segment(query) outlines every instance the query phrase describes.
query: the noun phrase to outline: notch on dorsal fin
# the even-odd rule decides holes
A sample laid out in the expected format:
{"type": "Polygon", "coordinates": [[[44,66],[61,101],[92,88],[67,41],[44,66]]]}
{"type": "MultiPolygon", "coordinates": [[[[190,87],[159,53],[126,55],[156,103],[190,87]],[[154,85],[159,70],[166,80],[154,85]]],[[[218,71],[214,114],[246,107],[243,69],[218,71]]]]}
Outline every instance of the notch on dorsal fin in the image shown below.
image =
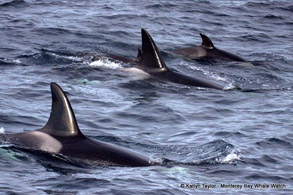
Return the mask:
{"type": "Polygon", "coordinates": [[[149,34],[145,29],[141,29],[142,43],[141,59],[139,65],[140,66],[144,69],[144,68],[151,69],[167,69],[167,68],[163,60],[155,43],[152,38],[149,34]]]}
{"type": "Polygon", "coordinates": [[[53,82],[49,85],[51,86],[52,102],[51,111],[49,119],[47,123],[40,131],[42,131],[51,135],[58,136],[66,137],[67,136],[78,136],[82,135],[82,134],[79,129],[73,110],[67,97],[64,92],[60,86],[53,82]]]}
{"type": "Polygon", "coordinates": [[[214,46],[211,40],[205,35],[201,33],[200,32],[201,39],[202,37],[202,42],[201,46],[202,46],[207,49],[213,49],[214,47],[214,46]]]}

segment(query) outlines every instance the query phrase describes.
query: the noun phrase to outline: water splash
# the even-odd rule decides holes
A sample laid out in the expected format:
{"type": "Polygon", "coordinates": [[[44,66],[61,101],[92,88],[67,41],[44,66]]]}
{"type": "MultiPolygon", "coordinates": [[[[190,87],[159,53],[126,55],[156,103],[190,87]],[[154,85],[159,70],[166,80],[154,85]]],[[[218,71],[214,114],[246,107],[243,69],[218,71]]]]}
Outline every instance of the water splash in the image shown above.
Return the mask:
{"type": "Polygon", "coordinates": [[[84,60],[82,57],[76,56],[70,56],[57,54],[50,51],[46,51],[46,53],[52,56],[56,59],[64,59],[72,61],[80,62],[84,60]]]}
{"type": "Polygon", "coordinates": [[[23,62],[19,59],[15,59],[17,60],[12,60],[12,62],[17,64],[21,64],[23,62]]]}
{"type": "Polygon", "coordinates": [[[236,83],[231,83],[227,84],[224,88],[224,90],[230,90],[235,89],[238,87],[234,84],[236,83]]]}
{"type": "Polygon", "coordinates": [[[238,150],[232,150],[230,154],[229,154],[223,158],[219,159],[218,157],[216,160],[217,162],[222,163],[227,163],[231,164],[235,162],[236,161],[241,159],[240,156],[240,151],[238,150]]]}
{"type": "Polygon", "coordinates": [[[205,69],[201,67],[193,66],[189,67],[190,69],[199,71],[203,72],[203,74],[208,76],[214,79],[220,81],[224,81],[222,82],[226,83],[224,87],[224,90],[231,90],[237,88],[234,83],[229,81],[227,78],[217,75],[217,74],[205,69]],[[227,83],[228,81],[228,85],[227,83]]]}
{"type": "Polygon", "coordinates": [[[97,60],[90,63],[89,66],[94,67],[101,67],[111,69],[115,69],[122,68],[121,64],[116,62],[114,62],[108,59],[109,58],[102,57],[101,58],[97,60]]]}
{"type": "Polygon", "coordinates": [[[90,85],[101,84],[101,81],[97,80],[93,80],[83,79],[75,79],[76,82],[79,83],[90,85]]]}
{"type": "Polygon", "coordinates": [[[5,130],[2,126],[0,129],[0,134],[6,133],[5,132],[5,130]]]}
{"type": "Polygon", "coordinates": [[[161,158],[157,158],[151,155],[149,158],[149,162],[155,164],[162,164],[163,163],[163,159],[161,158]]]}
{"type": "Polygon", "coordinates": [[[187,67],[193,70],[196,70],[202,72],[203,74],[213,78],[220,81],[224,81],[227,82],[227,79],[216,74],[208,70],[201,67],[195,66],[189,66],[191,67],[187,67]]]}

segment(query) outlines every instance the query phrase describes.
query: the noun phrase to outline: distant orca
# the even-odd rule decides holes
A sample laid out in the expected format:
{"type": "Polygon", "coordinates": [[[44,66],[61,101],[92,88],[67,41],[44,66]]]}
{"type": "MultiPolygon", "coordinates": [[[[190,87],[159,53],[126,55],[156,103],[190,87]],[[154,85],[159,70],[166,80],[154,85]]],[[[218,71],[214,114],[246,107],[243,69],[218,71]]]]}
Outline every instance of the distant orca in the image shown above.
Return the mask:
{"type": "Polygon", "coordinates": [[[137,56],[135,59],[131,59],[121,56],[113,54],[109,54],[105,56],[112,58],[110,59],[112,59],[120,61],[127,63],[135,63],[140,61],[141,55],[141,51],[138,47],[138,51],[137,56]]]}
{"type": "Polygon", "coordinates": [[[195,59],[205,57],[218,58],[227,60],[238,61],[245,61],[244,59],[233,54],[216,48],[210,39],[205,35],[201,33],[200,34],[200,35],[202,39],[202,44],[199,46],[195,46],[184,48],[172,50],[173,53],[182,55],[186,57],[191,59],[195,59]]]}
{"type": "Polygon", "coordinates": [[[95,140],[93,140],[82,134],[79,128],[72,108],[68,99],[61,88],[55,83],[51,83],[52,103],[51,113],[48,121],[46,125],[40,129],[21,133],[9,134],[0,134],[0,138],[1,138],[11,143],[27,148],[44,151],[51,153],[56,153],[71,157],[74,159],[84,160],[88,162],[93,162],[94,164],[105,165],[132,166],[148,166],[156,164],[149,159],[148,157],[132,151],[107,143],[95,140]]]}
{"type": "Polygon", "coordinates": [[[193,86],[208,88],[223,89],[224,87],[218,84],[208,80],[195,78],[175,72],[170,70],[165,64],[155,43],[152,38],[149,34],[145,29],[141,29],[142,41],[142,49],[140,53],[139,62],[138,61],[139,65],[135,67],[139,69],[140,69],[149,74],[156,77],[176,83],[193,86]]]}

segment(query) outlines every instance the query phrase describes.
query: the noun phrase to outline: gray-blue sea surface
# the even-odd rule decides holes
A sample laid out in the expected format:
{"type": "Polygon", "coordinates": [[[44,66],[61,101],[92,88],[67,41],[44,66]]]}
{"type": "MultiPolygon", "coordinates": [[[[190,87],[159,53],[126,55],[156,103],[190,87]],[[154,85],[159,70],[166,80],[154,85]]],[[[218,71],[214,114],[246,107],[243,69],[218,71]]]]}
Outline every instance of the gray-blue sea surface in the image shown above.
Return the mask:
{"type": "Polygon", "coordinates": [[[48,121],[51,105],[50,82],[57,82],[66,92],[74,110],[81,130],[86,135],[93,139],[100,140],[136,151],[162,161],[162,165],[147,167],[117,167],[86,165],[80,162],[72,162],[52,154],[46,154],[35,151],[23,150],[9,143],[0,143],[0,193],[41,194],[51,193],[80,194],[110,193],[117,194],[164,194],[223,193],[292,193],[293,171],[293,102],[292,98],[293,66],[293,0],[278,0],[170,1],[77,1],[0,0],[0,133],[16,133],[40,128],[48,121]],[[141,43],[140,28],[145,28],[152,36],[161,52],[167,66],[194,77],[204,77],[223,84],[229,89],[238,86],[247,91],[205,89],[181,85],[156,79],[146,79],[123,72],[121,68],[131,65],[105,58],[91,60],[97,55],[104,56],[111,54],[134,58],[141,43]],[[210,37],[216,47],[231,52],[248,60],[250,62],[240,62],[207,59],[191,60],[172,54],[169,50],[201,44],[200,32],[210,37]]]}

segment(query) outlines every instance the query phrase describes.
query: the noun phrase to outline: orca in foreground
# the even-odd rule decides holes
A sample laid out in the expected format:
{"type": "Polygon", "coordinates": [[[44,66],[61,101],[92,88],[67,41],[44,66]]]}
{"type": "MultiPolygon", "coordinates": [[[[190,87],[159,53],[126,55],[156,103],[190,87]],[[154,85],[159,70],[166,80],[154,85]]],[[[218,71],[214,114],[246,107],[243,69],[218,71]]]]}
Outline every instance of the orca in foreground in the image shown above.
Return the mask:
{"type": "Polygon", "coordinates": [[[78,160],[82,160],[96,164],[101,165],[132,166],[149,166],[157,163],[151,161],[149,157],[143,155],[111,144],[91,139],[87,136],[83,135],[79,128],[72,108],[69,101],[61,88],[55,83],[51,83],[52,103],[51,113],[48,121],[46,125],[40,129],[26,132],[11,134],[0,134],[0,138],[13,144],[15,144],[25,148],[30,148],[35,150],[39,150],[51,153],[61,154],[78,160]]]}
{"type": "Polygon", "coordinates": [[[172,50],[173,53],[185,56],[186,57],[191,59],[195,59],[205,57],[218,58],[226,60],[239,61],[247,61],[242,58],[233,54],[216,48],[210,39],[205,35],[201,33],[200,34],[200,35],[202,39],[202,44],[199,46],[195,46],[184,48],[172,50]]]}
{"type": "Polygon", "coordinates": [[[170,70],[165,64],[155,43],[152,38],[149,34],[145,29],[141,29],[142,41],[142,49],[140,53],[139,62],[138,61],[139,65],[136,68],[140,69],[149,74],[153,76],[157,77],[161,79],[168,80],[175,83],[193,86],[207,88],[211,88],[218,89],[222,90],[225,87],[213,82],[209,80],[205,79],[194,78],[189,76],[178,73],[170,70]]]}

